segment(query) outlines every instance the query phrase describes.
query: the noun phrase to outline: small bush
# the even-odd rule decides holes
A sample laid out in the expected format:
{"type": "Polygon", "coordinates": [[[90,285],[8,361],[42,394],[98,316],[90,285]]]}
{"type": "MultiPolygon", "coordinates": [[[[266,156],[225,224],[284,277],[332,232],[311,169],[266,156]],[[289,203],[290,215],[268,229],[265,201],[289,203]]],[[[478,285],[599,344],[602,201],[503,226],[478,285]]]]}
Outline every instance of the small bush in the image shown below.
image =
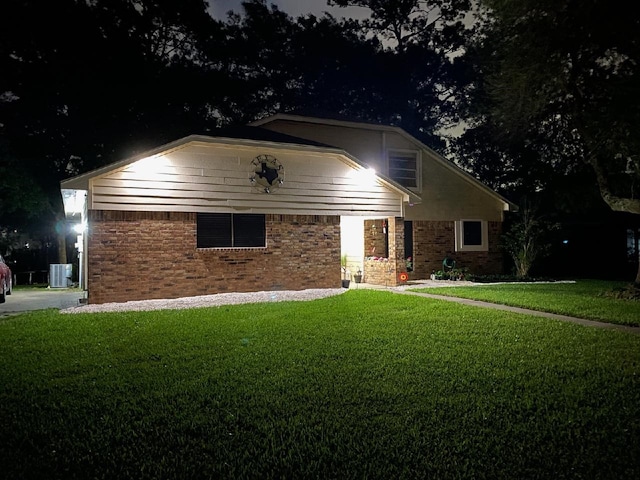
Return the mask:
{"type": "Polygon", "coordinates": [[[640,301],[640,285],[634,283],[625,286],[612,289],[604,292],[601,296],[609,298],[621,299],[626,300],[636,301],[640,301]]]}

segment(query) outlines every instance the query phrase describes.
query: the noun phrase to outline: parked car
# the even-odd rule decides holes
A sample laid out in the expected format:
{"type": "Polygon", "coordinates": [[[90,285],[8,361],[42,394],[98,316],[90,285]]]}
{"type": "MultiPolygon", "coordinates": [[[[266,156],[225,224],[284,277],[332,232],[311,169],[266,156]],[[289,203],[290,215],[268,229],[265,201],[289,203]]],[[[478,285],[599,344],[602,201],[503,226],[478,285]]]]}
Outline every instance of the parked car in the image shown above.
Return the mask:
{"type": "Polygon", "coordinates": [[[0,254],[0,303],[4,303],[6,300],[6,295],[10,295],[12,290],[12,284],[13,278],[11,270],[4,260],[0,254]]]}

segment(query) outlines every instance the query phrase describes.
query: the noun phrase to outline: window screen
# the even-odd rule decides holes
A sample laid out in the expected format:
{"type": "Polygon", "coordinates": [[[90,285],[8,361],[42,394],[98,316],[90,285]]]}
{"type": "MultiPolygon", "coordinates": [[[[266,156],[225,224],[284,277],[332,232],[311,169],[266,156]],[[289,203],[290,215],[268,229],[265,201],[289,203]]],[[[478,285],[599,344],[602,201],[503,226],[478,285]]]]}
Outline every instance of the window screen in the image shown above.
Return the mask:
{"type": "Polygon", "coordinates": [[[265,247],[265,216],[260,214],[233,214],[233,247],[265,247]]]}
{"type": "Polygon", "coordinates": [[[463,242],[465,246],[478,246],[482,245],[482,223],[479,221],[463,221],[463,242]]]}
{"type": "Polygon", "coordinates": [[[405,187],[412,188],[416,188],[418,185],[418,161],[417,152],[403,152],[391,151],[388,153],[389,163],[389,177],[405,187]]]}
{"type": "Polygon", "coordinates": [[[260,214],[230,214],[208,213],[197,213],[197,248],[247,247],[264,247],[266,244],[266,237],[265,216],[260,214]]]}

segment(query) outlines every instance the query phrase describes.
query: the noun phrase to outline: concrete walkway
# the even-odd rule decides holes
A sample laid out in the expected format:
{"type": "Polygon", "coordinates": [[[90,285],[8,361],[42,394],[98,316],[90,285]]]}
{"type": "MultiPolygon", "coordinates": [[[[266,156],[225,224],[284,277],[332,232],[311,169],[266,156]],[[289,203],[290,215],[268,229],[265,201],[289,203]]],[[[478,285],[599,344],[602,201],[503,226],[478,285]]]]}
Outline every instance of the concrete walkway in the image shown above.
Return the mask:
{"type": "Polygon", "coordinates": [[[463,298],[411,291],[408,289],[424,288],[466,286],[477,286],[481,284],[469,282],[456,282],[452,286],[452,282],[432,281],[427,280],[394,287],[389,287],[367,284],[355,284],[351,282],[350,289],[374,289],[388,291],[395,293],[411,295],[427,298],[452,302],[475,307],[488,308],[541,317],[573,323],[585,326],[621,331],[634,334],[640,334],[640,327],[621,325],[585,319],[564,315],[493,303],[463,298]]]}
{"type": "Polygon", "coordinates": [[[0,316],[9,315],[31,311],[52,308],[60,309],[79,305],[79,300],[85,298],[85,292],[78,289],[66,288],[26,288],[24,289],[14,289],[11,295],[7,296],[5,303],[0,304],[0,316]]]}

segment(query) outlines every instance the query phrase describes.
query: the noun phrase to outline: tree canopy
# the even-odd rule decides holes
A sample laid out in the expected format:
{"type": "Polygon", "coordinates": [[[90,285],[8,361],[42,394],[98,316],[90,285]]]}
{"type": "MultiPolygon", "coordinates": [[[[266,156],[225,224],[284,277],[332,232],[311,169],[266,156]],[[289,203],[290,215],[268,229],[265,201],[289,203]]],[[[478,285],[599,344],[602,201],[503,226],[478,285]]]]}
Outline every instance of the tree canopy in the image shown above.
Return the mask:
{"type": "Polygon", "coordinates": [[[245,123],[278,112],[329,115],[399,126],[439,151],[448,148],[450,157],[501,193],[510,194],[544,190],[564,175],[586,178],[581,165],[590,166],[603,198],[614,210],[638,213],[640,90],[638,71],[640,18],[627,13],[621,0],[479,0],[327,0],[328,5],[366,7],[371,16],[361,21],[308,14],[295,19],[264,0],[245,0],[240,14],[231,14],[223,21],[210,17],[205,0],[6,0],[0,27],[0,212],[0,230],[29,229],[32,222],[55,223],[62,215],[58,181],[192,133],[205,133],[218,126],[245,123]],[[461,127],[466,131],[460,136],[448,133],[461,127]]]}
{"type": "Polygon", "coordinates": [[[473,146],[473,135],[479,131],[489,135],[502,150],[517,158],[520,178],[515,182],[522,182],[522,169],[535,169],[542,165],[547,166],[535,180],[541,182],[554,172],[569,170],[582,160],[593,168],[603,200],[614,210],[640,214],[640,198],[636,190],[640,177],[640,141],[636,133],[640,125],[640,38],[639,34],[640,17],[628,13],[620,1],[587,0],[578,2],[573,0],[483,0],[487,15],[481,36],[476,39],[473,51],[477,56],[473,66],[477,88],[471,114],[477,131],[468,133],[466,140],[473,146]]]}

